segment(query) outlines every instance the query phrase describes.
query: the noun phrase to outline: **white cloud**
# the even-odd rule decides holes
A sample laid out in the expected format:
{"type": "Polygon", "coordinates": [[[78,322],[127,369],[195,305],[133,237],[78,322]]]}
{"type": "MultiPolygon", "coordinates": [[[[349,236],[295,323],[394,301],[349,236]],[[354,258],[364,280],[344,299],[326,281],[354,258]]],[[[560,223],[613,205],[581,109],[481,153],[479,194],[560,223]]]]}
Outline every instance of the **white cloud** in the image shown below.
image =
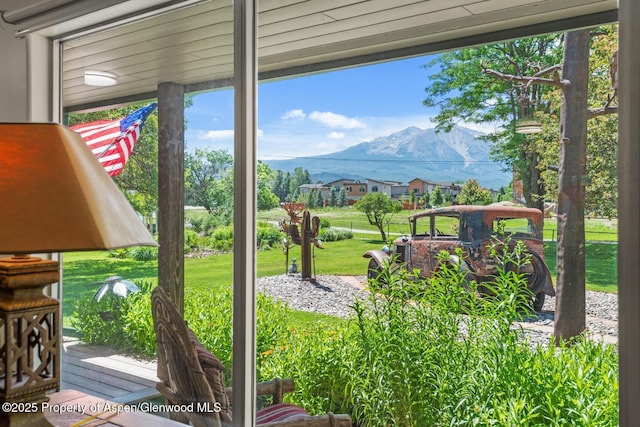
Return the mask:
{"type": "Polygon", "coordinates": [[[201,131],[199,135],[199,139],[210,140],[224,140],[233,138],[235,132],[231,129],[229,130],[215,130],[201,131]]]}
{"type": "Polygon", "coordinates": [[[310,119],[321,123],[332,128],[341,128],[348,129],[365,128],[366,124],[357,119],[347,117],[343,115],[330,112],[323,112],[315,111],[309,114],[310,119]]]}
{"type": "Polygon", "coordinates": [[[327,137],[330,139],[343,139],[345,136],[346,135],[342,132],[332,132],[327,135],[327,137]]]}
{"type": "Polygon", "coordinates": [[[290,110],[284,113],[281,117],[281,119],[286,120],[292,120],[290,119],[298,120],[302,120],[306,118],[306,113],[301,109],[293,109],[295,110],[290,110]]]}
{"type": "MultiPolygon", "coordinates": [[[[199,139],[204,140],[224,140],[233,139],[234,135],[234,130],[210,130],[208,131],[201,131],[198,136],[199,139]]],[[[259,137],[264,135],[264,133],[261,129],[257,129],[257,136],[259,137]]]]}

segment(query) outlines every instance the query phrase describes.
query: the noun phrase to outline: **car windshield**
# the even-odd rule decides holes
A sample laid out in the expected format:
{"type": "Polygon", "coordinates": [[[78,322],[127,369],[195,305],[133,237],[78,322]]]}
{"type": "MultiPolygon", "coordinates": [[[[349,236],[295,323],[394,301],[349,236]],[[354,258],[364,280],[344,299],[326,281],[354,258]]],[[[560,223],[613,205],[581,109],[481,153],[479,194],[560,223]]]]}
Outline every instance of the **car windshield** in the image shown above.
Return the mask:
{"type": "Polygon", "coordinates": [[[532,220],[527,218],[494,218],[492,228],[494,233],[501,234],[509,234],[518,237],[534,237],[535,232],[535,228],[532,220]]]}
{"type": "Polygon", "coordinates": [[[418,238],[422,237],[441,238],[458,238],[460,227],[460,220],[458,214],[450,214],[446,215],[437,215],[421,216],[414,219],[414,236],[418,238]]]}

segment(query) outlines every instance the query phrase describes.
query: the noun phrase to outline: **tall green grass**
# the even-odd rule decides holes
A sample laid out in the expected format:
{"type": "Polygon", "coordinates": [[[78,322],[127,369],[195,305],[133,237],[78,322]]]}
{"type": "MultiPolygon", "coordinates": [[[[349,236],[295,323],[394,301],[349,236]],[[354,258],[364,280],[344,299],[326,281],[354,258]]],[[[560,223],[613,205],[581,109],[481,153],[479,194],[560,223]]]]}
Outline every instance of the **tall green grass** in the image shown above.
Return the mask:
{"type": "Polygon", "coordinates": [[[314,328],[269,354],[262,371],[280,375],[283,371],[294,377],[298,386],[293,401],[315,411],[350,412],[357,425],[364,427],[385,425],[404,426],[616,426],[618,422],[617,371],[616,347],[578,339],[571,347],[531,346],[521,330],[510,327],[523,310],[518,281],[524,280],[504,271],[496,281],[496,298],[477,300],[461,272],[445,268],[428,282],[384,272],[383,286],[365,302],[355,304],[355,315],[349,325],[336,325],[334,329],[314,328]],[[422,293],[414,293],[416,286],[429,291],[422,293]]]}
{"type": "MultiPolygon", "coordinates": [[[[258,297],[256,365],[259,378],[294,377],[297,391],[286,398],[313,413],[350,413],[356,425],[363,427],[386,426],[539,426],[612,427],[618,425],[618,368],[616,346],[579,339],[569,347],[531,346],[521,329],[512,327],[513,321],[527,314],[528,296],[522,293],[525,277],[509,266],[525,263],[524,247],[506,253],[497,246],[493,253],[501,269],[491,285],[493,297],[477,298],[474,283],[455,267],[446,265],[428,281],[419,279],[409,274],[392,274],[385,269],[379,282],[369,282],[374,293],[365,301],[355,302],[350,321],[318,322],[301,326],[292,322],[292,311],[268,297],[258,297]]],[[[81,302],[78,307],[85,334],[100,342],[122,346],[152,356],[156,347],[150,311],[149,284],[142,291],[126,301],[113,298],[100,307],[81,302]],[[115,313],[106,326],[100,319],[102,311],[115,313]]],[[[229,367],[231,363],[231,338],[232,295],[229,289],[219,290],[188,288],[185,294],[185,318],[200,340],[229,367]]]]}

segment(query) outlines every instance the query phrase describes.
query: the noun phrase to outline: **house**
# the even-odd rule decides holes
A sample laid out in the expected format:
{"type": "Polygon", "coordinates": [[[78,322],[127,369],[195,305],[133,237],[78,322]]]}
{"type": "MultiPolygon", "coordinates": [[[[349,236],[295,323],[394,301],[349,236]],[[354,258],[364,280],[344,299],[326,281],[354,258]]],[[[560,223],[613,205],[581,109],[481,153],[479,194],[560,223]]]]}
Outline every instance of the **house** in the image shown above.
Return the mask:
{"type": "Polygon", "coordinates": [[[409,181],[408,186],[408,190],[409,194],[415,192],[417,196],[422,196],[426,193],[431,193],[435,188],[435,187],[439,185],[435,182],[430,180],[418,178],[414,178],[413,180],[409,181]]]}
{"type": "Polygon", "coordinates": [[[451,200],[455,200],[456,196],[460,193],[462,185],[450,182],[437,182],[425,179],[417,178],[409,181],[408,190],[409,194],[415,190],[417,196],[423,196],[427,191],[430,195],[436,187],[439,187],[442,194],[451,196],[451,200]]]}
{"type": "Polygon", "coordinates": [[[367,192],[372,193],[381,192],[386,194],[391,197],[393,193],[392,188],[396,186],[399,186],[403,183],[396,181],[391,181],[372,179],[367,179],[367,192]]]}
{"type": "Polygon", "coordinates": [[[313,191],[320,191],[324,199],[328,200],[330,196],[330,187],[322,184],[303,184],[298,187],[299,195],[307,195],[313,191]]]}
{"type": "Polygon", "coordinates": [[[324,184],[329,188],[344,189],[348,200],[351,201],[356,201],[362,198],[367,192],[367,184],[357,180],[344,179],[340,179],[324,184]]]}

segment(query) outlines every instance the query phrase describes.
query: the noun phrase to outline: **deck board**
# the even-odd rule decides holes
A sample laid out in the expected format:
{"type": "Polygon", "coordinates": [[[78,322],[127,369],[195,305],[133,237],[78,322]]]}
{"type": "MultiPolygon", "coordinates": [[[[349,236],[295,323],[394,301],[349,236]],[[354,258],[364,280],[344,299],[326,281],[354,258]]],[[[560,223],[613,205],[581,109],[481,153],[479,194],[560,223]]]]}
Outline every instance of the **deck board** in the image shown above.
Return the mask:
{"type": "Polygon", "coordinates": [[[156,397],[155,386],[158,381],[156,374],[157,364],[153,361],[141,360],[127,355],[108,346],[92,345],[84,343],[74,337],[64,337],[61,364],[61,390],[77,390],[106,399],[115,400],[122,403],[137,400],[142,396],[149,398],[156,397]]]}

